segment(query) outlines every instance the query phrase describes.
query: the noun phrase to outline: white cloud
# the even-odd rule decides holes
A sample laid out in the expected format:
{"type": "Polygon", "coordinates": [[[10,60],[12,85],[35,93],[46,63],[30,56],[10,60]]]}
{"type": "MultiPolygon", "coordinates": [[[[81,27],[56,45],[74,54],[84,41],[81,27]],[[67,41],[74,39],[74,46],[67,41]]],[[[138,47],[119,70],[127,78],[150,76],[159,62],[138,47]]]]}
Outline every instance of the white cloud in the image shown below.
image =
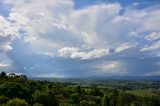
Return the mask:
{"type": "Polygon", "coordinates": [[[140,51],[144,52],[142,51],[146,51],[159,50],[160,48],[160,41],[156,41],[158,42],[154,42],[154,43],[150,45],[146,45],[145,47],[140,50],[140,51]]]}
{"type": "Polygon", "coordinates": [[[119,75],[126,75],[127,74],[127,70],[124,68],[123,63],[124,62],[116,61],[109,61],[111,62],[107,62],[100,64],[99,63],[96,67],[98,70],[104,74],[111,75],[116,75],[114,74],[119,75]]]}
{"type": "Polygon", "coordinates": [[[10,45],[12,40],[16,38],[18,35],[18,29],[16,29],[13,25],[15,24],[12,24],[8,18],[1,16],[0,17],[0,52],[4,52],[12,49],[12,47],[10,45]]]}
{"type": "Polygon", "coordinates": [[[88,59],[99,58],[103,56],[109,55],[110,52],[109,49],[96,49],[92,50],[86,53],[87,54],[83,56],[82,59],[88,59]]]}
{"type": "Polygon", "coordinates": [[[58,51],[59,56],[65,57],[69,57],[72,53],[74,53],[78,52],[78,49],[73,47],[69,48],[71,47],[65,47],[61,49],[58,51]]]}
{"type": "Polygon", "coordinates": [[[42,55],[52,57],[56,56],[51,52],[43,52],[38,54],[42,55]]]}
{"type": "Polygon", "coordinates": [[[50,77],[59,78],[63,78],[67,77],[63,75],[59,75],[55,73],[51,73],[49,74],[45,74],[37,75],[36,77],[44,78],[43,77],[45,78],[50,77]]]}
{"type": "MultiPolygon", "coordinates": [[[[62,0],[53,0],[47,1],[39,0],[29,1],[23,0],[19,0],[15,2],[11,0],[6,0],[3,2],[7,5],[11,6],[11,11],[9,15],[9,20],[12,20],[16,25],[12,28],[21,28],[21,30],[25,32],[25,42],[29,42],[34,50],[38,52],[56,52],[60,49],[66,47],[76,47],[80,51],[84,51],[72,54],[72,58],[82,57],[87,51],[80,50],[83,45],[95,49],[95,51],[93,52],[87,53],[89,55],[99,51],[96,51],[96,49],[107,48],[116,48],[115,51],[118,52],[122,52],[128,49],[132,49],[135,45],[131,45],[131,41],[133,44],[137,43],[138,36],[140,36],[139,33],[150,32],[150,31],[154,32],[159,30],[160,25],[160,21],[157,15],[160,11],[154,8],[149,8],[142,10],[138,10],[134,7],[130,8],[123,8],[119,3],[109,4],[97,4],[80,9],[76,10],[74,7],[74,1],[62,0]],[[120,15],[121,8],[125,9],[124,13],[120,15]],[[129,36],[133,34],[135,36],[129,36]],[[126,42],[130,42],[126,44],[126,42]]],[[[159,39],[155,34],[153,39],[159,39]]],[[[139,45],[144,45],[143,42],[138,42],[139,45]]],[[[149,36],[145,38],[151,39],[149,36]]]]}
{"type": "Polygon", "coordinates": [[[129,43],[125,43],[123,44],[122,44],[117,48],[115,50],[116,53],[122,52],[126,50],[130,49],[136,46],[137,44],[138,43],[133,44],[129,43]]]}
{"type": "Polygon", "coordinates": [[[0,52],[5,52],[9,50],[10,50],[14,49],[11,47],[9,42],[5,42],[7,43],[0,45],[0,52]]]}
{"type": "Polygon", "coordinates": [[[152,32],[152,33],[146,36],[145,35],[145,39],[150,40],[148,41],[153,41],[159,39],[160,39],[160,32],[152,32]]]}
{"type": "MultiPolygon", "coordinates": [[[[61,47],[68,46],[72,46],[76,44],[78,46],[87,45],[91,47],[97,47],[104,46],[106,41],[102,41],[101,36],[105,36],[97,33],[96,29],[100,27],[101,20],[102,17],[104,21],[108,21],[112,19],[113,17],[117,16],[119,11],[120,11],[121,7],[118,3],[116,4],[104,4],[92,6],[90,6],[87,8],[82,9],[78,10],[75,10],[73,5],[73,1],[57,1],[53,0],[49,1],[39,1],[37,0],[28,2],[24,1],[17,1],[15,4],[14,2],[10,0],[6,0],[5,3],[12,5],[12,7],[10,15],[10,19],[15,21],[22,29],[22,30],[26,31],[26,40],[24,41],[30,42],[35,49],[42,50],[41,48],[56,49],[63,48],[61,47]],[[105,18],[103,18],[103,15],[105,15],[105,18]],[[85,19],[84,21],[84,17],[85,15],[85,19]]],[[[100,47],[103,48],[105,47],[100,47]]]]}
{"type": "Polygon", "coordinates": [[[58,52],[58,56],[64,57],[75,58],[79,58],[83,60],[88,59],[100,58],[100,57],[108,55],[110,53],[108,49],[96,49],[88,51],[80,51],[79,49],[71,47],[72,48],[68,47],[67,47],[60,49],[58,52]]]}
{"type": "MultiPolygon", "coordinates": [[[[108,49],[103,48],[99,49],[100,48],[96,49],[88,49],[90,50],[85,49],[85,46],[82,50],[78,48],[72,47],[65,47],[58,50],[57,56],[63,57],[74,58],[79,58],[83,60],[87,59],[91,59],[98,58],[109,55],[112,55],[114,53],[120,53],[132,48],[136,46],[137,44],[138,43],[133,44],[129,43],[123,43],[125,44],[121,44],[119,47],[111,49],[108,48],[108,49]]],[[[50,52],[51,53],[45,53],[45,52],[43,54],[45,55],[52,56],[53,58],[54,54],[50,52]]]]}
{"type": "Polygon", "coordinates": [[[117,69],[117,65],[113,63],[109,63],[111,64],[106,64],[102,66],[102,70],[105,71],[107,71],[108,73],[108,71],[113,73],[117,72],[116,67],[117,69]]]}
{"type": "MultiPolygon", "coordinates": [[[[48,64],[48,58],[44,61],[40,54],[51,57],[56,57],[57,56],[67,58],[73,58],[77,61],[82,60],[92,59],[93,63],[95,58],[99,58],[105,56],[111,58],[120,54],[125,54],[126,56],[132,53],[138,54],[139,48],[145,46],[143,45],[147,45],[139,51],[149,51],[146,53],[150,53],[151,49],[158,53],[160,46],[159,38],[160,26],[160,12],[159,8],[150,7],[146,8],[140,10],[134,7],[124,7],[118,3],[101,3],[93,5],[89,5],[83,8],[75,9],[74,2],[73,0],[17,0],[16,2],[12,0],[4,0],[4,5],[6,5],[10,8],[9,13],[7,17],[0,16],[0,51],[7,51],[13,49],[13,55],[16,55],[13,59],[14,62],[25,64],[40,64],[39,60],[48,65],[45,68],[52,70],[48,68],[53,68],[52,63],[48,64]],[[17,47],[17,51],[12,47],[12,40],[21,37],[22,43],[15,43],[14,46],[17,47]],[[32,58],[22,52],[31,51],[33,50],[36,59],[31,62],[32,58]],[[23,61],[18,58],[20,58],[18,52],[16,52],[21,50],[21,57],[28,59],[28,61],[23,61]],[[152,33],[148,35],[144,37],[145,33],[152,33]],[[145,39],[150,41],[143,40],[145,39]],[[123,12],[121,11],[123,8],[123,12]]],[[[123,74],[127,71],[122,67],[128,67],[122,65],[122,63],[113,63],[97,64],[99,61],[94,63],[95,67],[98,64],[98,68],[103,71],[108,72],[113,68],[114,64],[116,64],[116,70],[110,72],[112,73],[123,74]]],[[[111,61],[105,59],[101,61],[111,61]]],[[[92,69],[93,65],[88,68],[92,69]]],[[[62,62],[56,65],[62,64],[62,62]]],[[[37,67],[43,67],[42,65],[37,67]]]]}
{"type": "Polygon", "coordinates": [[[29,23],[29,19],[26,17],[20,14],[15,12],[16,13],[10,13],[9,16],[9,20],[13,23],[21,25],[27,25],[29,23]]]}
{"type": "Polygon", "coordinates": [[[10,66],[10,64],[2,63],[0,63],[0,68],[5,68],[10,66]]]}

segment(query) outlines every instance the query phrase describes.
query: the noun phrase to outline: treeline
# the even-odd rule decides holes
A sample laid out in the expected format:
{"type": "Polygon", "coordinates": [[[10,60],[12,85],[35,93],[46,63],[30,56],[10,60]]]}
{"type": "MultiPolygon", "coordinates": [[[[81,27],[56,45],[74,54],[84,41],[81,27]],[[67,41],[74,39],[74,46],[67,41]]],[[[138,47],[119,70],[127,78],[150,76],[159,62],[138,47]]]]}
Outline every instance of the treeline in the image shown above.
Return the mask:
{"type": "Polygon", "coordinates": [[[59,83],[44,81],[38,81],[30,80],[24,75],[16,75],[13,73],[7,76],[5,72],[0,73],[0,106],[160,106],[160,91],[156,91],[147,96],[146,95],[142,95],[140,96],[127,91],[128,90],[121,90],[106,88],[100,88],[97,86],[94,87],[90,86],[83,87],[75,84],[72,85],[67,83],[59,83]]]}

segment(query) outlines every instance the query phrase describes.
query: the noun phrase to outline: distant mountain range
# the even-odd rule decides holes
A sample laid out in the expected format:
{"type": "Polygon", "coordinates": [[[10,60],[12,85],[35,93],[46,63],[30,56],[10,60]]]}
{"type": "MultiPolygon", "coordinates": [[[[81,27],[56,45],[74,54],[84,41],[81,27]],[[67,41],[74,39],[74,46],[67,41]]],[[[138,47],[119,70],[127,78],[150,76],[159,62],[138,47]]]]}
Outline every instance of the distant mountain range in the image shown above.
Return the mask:
{"type": "Polygon", "coordinates": [[[135,80],[147,80],[160,81],[160,76],[112,76],[104,77],[94,76],[90,76],[89,78],[97,80],[132,80],[130,81],[135,80]]]}
{"type": "Polygon", "coordinates": [[[30,77],[30,79],[37,80],[42,80],[54,82],[72,82],[87,81],[105,81],[110,80],[114,80],[118,81],[116,80],[123,81],[160,81],[160,76],[109,76],[105,77],[101,76],[89,76],[91,77],[81,78],[62,78],[46,77],[30,77]]]}

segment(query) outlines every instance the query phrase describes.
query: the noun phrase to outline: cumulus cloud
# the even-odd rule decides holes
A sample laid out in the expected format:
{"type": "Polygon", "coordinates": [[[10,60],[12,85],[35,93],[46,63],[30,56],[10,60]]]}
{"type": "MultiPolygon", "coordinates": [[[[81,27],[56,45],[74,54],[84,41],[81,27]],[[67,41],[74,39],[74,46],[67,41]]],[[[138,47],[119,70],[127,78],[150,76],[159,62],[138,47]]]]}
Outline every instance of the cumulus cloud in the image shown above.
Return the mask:
{"type": "Polygon", "coordinates": [[[137,44],[138,43],[133,44],[129,43],[123,43],[125,44],[121,44],[119,48],[118,46],[115,50],[116,53],[122,52],[128,49],[130,49],[136,46],[137,44]]]}
{"type": "Polygon", "coordinates": [[[18,33],[17,29],[13,27],[13,24],[8,20],[9,19],[2,16],[0,16],[0,52],[4,52],[12,49],[12,47],[10,45],[12,40],[16,37],[17,37],[17,33],[18,33]]]}
{"type": "Polygon", "coordinates": [[[75,58],[79,58],[83,60],[88,59],[92,59],[97,58],[108,55],[110,53],[108,49],[96,49],[88,51],[81,51],[78,49],[73,47],[69,48],[71,47],[67,47],[60,49],[58,52],[58,56],[64,57],[75,58]]]}
{"type": "Polygon", "coordinates": [[[127,74],[127,70],[128,69],[124,68],[123,64],[124,65],[121,61],[111,61],[109,62],[104,62],[100,64],[96,65],[96,68],[101,72],[99,73],[103,73],[103,74],[108,76],[111,75],[126,75],[127,74]]]}
{"type": "Polygon", "coordinates": [[[61,49],[58,51],[58,52],[60,56],[67,57],[71,55],[73,53],[78,52],[78,49],[76,48],[70,47],[72,48],[66,47],[61,49]]]}
{"type": "MultiPolygon", "coordinates": [[[[134,46],[130,44],[125,44],[125,42],[130,42],[134,44],[137,43],[137,38],[135,37],[139,36],[139,33],[143,33],[147,31],[156,30],[159,25],[159,18],[156,18],[158,13],[160,12],[159,10],[150,8],[142,10],[138,10],[135,8],[129,9],[131,8],[125,8],[125,12],[121,15],[120,12],[123,7],[119,3],[107,4],[103,3],[101,4],[97,4],[80,9],[76,10],[74,7],[74,1],[60,0],[61,1],[52,0],[48,1],[36,0],[32,1],[18,0],[16,3],[10,0],[5,0],[4,3],[12,7],[9,19],[19,25],[15,26],[22,29],[21,30],[25,32],[25,41],[30,43],[35,50],[39,52],[55,52],[60,49],[66,46],[71,47],[73,46],[80,50],[81,46],[85,45],[91,48],[97,49],[114,48],[118,48],[114,51],[121,52],[134,46]],[[129,36],[134,33],[132,32],[136,33],[136,36],[129,36]],[[150,25],[150,28],[146,27],[150,25]],[[118,46],[121,45],[121,47],[118,46]]],[[[77,54],[72,57],[81,57],[80,55],[86,54],[82,52],[77,54]]],[[[144,39],[150,38],[149,36],[144,39]]],[[[138,42],[140,45],[142,42],[138,42]]],[[[151,36],[156,36],[155,34],[151,36]]]]}
{"type": "Polygon", "coordinates": [[[146,36],[145,35],[145,39],[150,40],[148,41],[153,41],[159,39],[160,39],[160,32],[152,32],[152,33],[146,36]]]}
{"type": "Polygon", "coordinates": [[[0,63],[0,68],[5,68],[10,66],[10,64],[2,63],[0,63]]]}
{"type": "Polygon", "coordinates": [[[75,10],[73,6],[73,2],[71,1],[58,1],[52,0],[51,2],[45,1],[35,1],[29,2],[23,1],[19,1],[16,3],[11,2],[13,1],[8,0],[4,2],[12,5],[13,7],[10,14],[10,19],[20,24],[22,28],[26,31],[29,36],[28,36],[26,41],[30,41],[33,45],[42,46],[44,46],[40,43],[43,42],[47,42],[47,46],[53,45],[53,41],[51,44],[51,40],[54,40],[54,44],[55,46],[58,42],[59,43],[63,44],[61,46],[65,45],[72,46],[74,42],[77,42],[78,46],[86,44],[87,45],[94,46],[98,43],[102,43],[99,36],[105,36],[103,35],[97,34],[96,30],[101,25],[99,25],[102,15],[108,16],[107,20],[105,18],[104,21],[109,21],[113,18],[111,17],[117,16],[120,9],[121,8],[119,4],[105,4],[92,6],[81,10],[75,10]],[[40,40],[41,42],[38,42],[32,39],[33,38],[35,38],[39,41],[40,40]],[[35,10],[31,9],[29,9],[33,7],[35,8],[35,10]],[[84,20],[83,18],[85,15],[86,19],[84,20]],[[32,38],[30,39],[28,38],[30,37],[32,38]],[[92,14],[88,14],[91,13],[92,11],[92,14]],[[72,40],[72,42],[69,41],[72,40]]]}
{"type": "Polygon", "coordinates": [[[5,44],[0,45],[0,52],[5,52],[9,50],[10,50],[14,49],[10,46],[10,42],[6,42],[5,44]]]}
{"type": "Polygon", "coordinates": [[[154,43],[150,45],[146,45],[145,47],[140,50],[140,51],[144,52],[142,51],[146,51],[159,50],[160,48],[160,41],[156,41],[158,42],[154,42],[154,43]]]}
{"type": "MultiPolygon", "coordinates": [[[[83,50],[83,51],[77,48],[73,47],[65,47],[58,50],[57,56],[63,57],[74,58],[79,58],[83,60],[98,58],[105,56],[116,54],[122,52],[123,52],[136,46],[137,44],[138,43],[133,44],[129,43],[126,43],[122,44],[118,47],[116,48],[111,48],[113,49],[110,48],[106,49],[102,48],[104,49],[99,49],[83,50]]],[[[54,54],[51,53],[47,53],[49,57],[50,56],[54,54]]],[[[44,54],[46,54],[45,52],[44,54]]]]}
{"type": "MultiPolygon", "coordinates": [[[[90,61],[94,61],[94,59],[102,59],[101,57],[107,58],[111,57],[113,58],[117,58],[119,54],[125,54],[126,57],[132,54],[134,57],[139,58],[137,54],[142,52],[138,51],[149,51],[144,53],[144,57],[148,55],[152,49],[154,52],[158,53],[160,42],[158,41],[160,37],[159,35],[160,29],[160,20],[159,16],[160,12],[159,8],[151,7],[146,8],[142,9],[138,9],[134,7],[124,7],[119,3],[100,3],[77,9],[75,7],[74,0],[17,0],[16,2],[12,0],[3,0],[3,4],[9,7],[9,12],[8,17],[0,16],[0,51],[7,51],[12,49],[11,59],[17,64],[21,62],[21,64],[26,64],[30,63],[35,64],[40,63],[38,57],[42,61],[46,60],[40,56],[44,55],[51,57],[57,58],[61,57],[67,59],[71,58],[71,60],[79,60],[80,63],[85,60],[90,61]],[[35,54],[31,55],[37,58],[37,61],[33,61],[30,54],[26,55],[28,51],[35,54]],[[11,41],[15,40],[16,38],[20,38],[21,41],[17,42],[13,44],[11,41]],[[27,61],[32,61],[27,63],[21,61],[20,62],[20,56],[27,61]],[[21,55],[19,56],[14,56],[19,52],[16,52],[21,50],[21,55]],[[146,37],[146,33],[148,34],[146,37]]],[[[112,68],[113,64],[107,63],[109,65],[105,64],[104,69],[112,68]]],[[[53,64],[50,64],[43,67],[49,67],[51,68],[46,70],[50,70],[53,68],[53,64]]],[[[92,69],[93,64],[91,64],[90,67],[92,69]]],[[[107,59],[104,61],[112,61],[107,59]]],[[[96,61],[94,65],[97,65],[96,61]]],[[[36,65],[40,67],[42,65],[36,65]]],[[[123,67],[127,67],[125,64],[123,67]]]]}

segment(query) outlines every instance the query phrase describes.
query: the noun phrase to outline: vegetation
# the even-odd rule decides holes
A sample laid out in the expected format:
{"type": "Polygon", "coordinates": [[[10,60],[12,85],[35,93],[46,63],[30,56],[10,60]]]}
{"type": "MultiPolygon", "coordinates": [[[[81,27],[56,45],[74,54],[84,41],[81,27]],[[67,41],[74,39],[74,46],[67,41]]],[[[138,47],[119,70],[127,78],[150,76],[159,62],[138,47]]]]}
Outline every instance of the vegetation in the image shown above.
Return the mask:
{"type": "Polygon", "coordinates": [[[160,83],[155,81],[144,81],[138,82],[134,81],[130,82],[131,81],[111,81],[100,83],[85,84],[85,85],[73,83],[64,83],[54,82],[26,79],[28,78],[24,75],[18,76],[13,73],[7,76],[5,72],[0,73],[0,106],[160,106],[160,83]]]}
{"type": "Polygon", "coordinates": [[[8,106],[28,106],[27,102],[24,100],[20,100],[22,99],[14,98],[16,99],[12,99],[5,105],[8,106]]]}

